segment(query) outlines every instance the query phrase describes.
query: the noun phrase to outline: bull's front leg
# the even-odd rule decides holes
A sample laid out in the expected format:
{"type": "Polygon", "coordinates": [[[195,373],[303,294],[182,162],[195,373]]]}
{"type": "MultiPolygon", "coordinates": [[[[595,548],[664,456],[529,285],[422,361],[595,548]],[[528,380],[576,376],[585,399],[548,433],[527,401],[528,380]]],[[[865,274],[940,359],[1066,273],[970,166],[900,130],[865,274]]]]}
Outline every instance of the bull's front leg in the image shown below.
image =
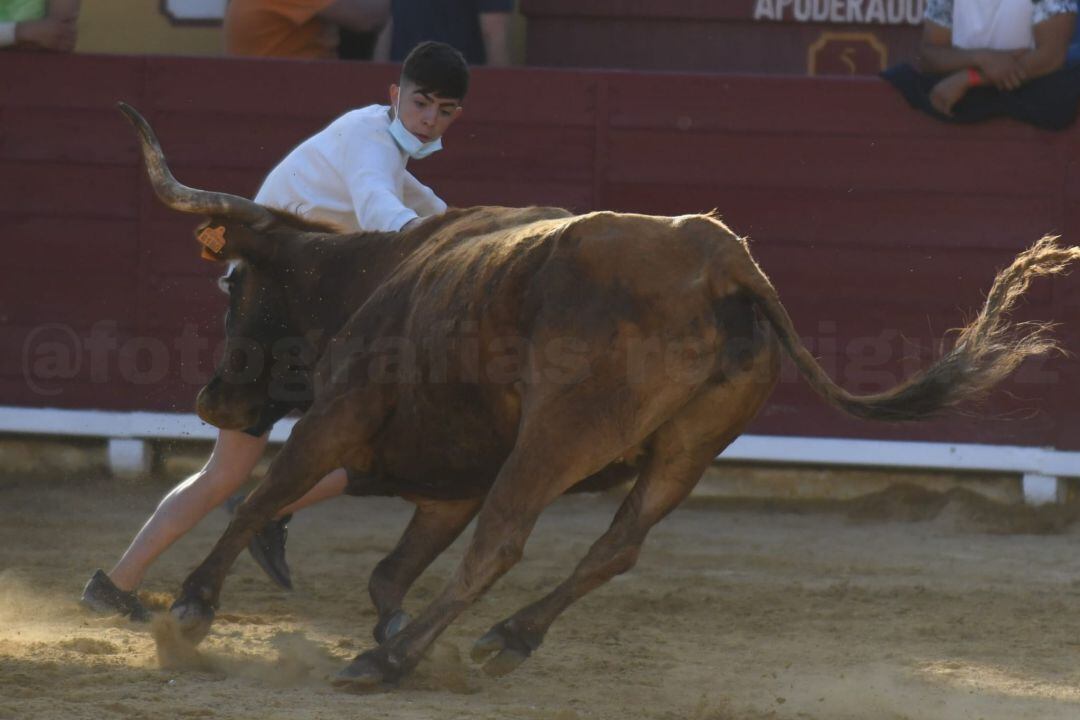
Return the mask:
{"type": "Polygon", "coordinates": [[[289,439],[271,465],[266,477],[236,510],[234,518],[207,557],[184,581],[179,596],[170,609],[186,639],[196,643],[202,640],[209,631],[220,596],[225,577],[237,557],[248,544],[255,531],[274,516],[282,508],[300,498],[330,471],[342,466],[346,448],[342,438],[362,437],[359,433],[351,436],[349,426],[334,426],[330,413],[309,411],[296,425],[289,439]]]}
{"type": "Polygon", "coordinates": [[[440,595],[414,620],[378,647],[357,656],[334,680],[335,686],[356,690],[372,689],[387,683],[395,683],[416,666],[425,651],[449,624],[519,560],[532,527],[543,508],[585,474],[580,466],[593,464],[572,452],[561,457],[544,446],[526,443],[526,450],[518,447],[507,460],[479,512],[476,529],[465,555],[454,575],[440,595]]]}
{"type": "Polygon", "coordinates": [[[369,582],[369,591],[379,618],[374,631],[375,640],[380,644],[403,629],[409,623],[409,618],[402,608],[404,597],[417,578],[460,534],[475,515],[481,504],[483,498],[449,501],[414,498],[416,512],[394,550],[376,565],[369,582]]]}

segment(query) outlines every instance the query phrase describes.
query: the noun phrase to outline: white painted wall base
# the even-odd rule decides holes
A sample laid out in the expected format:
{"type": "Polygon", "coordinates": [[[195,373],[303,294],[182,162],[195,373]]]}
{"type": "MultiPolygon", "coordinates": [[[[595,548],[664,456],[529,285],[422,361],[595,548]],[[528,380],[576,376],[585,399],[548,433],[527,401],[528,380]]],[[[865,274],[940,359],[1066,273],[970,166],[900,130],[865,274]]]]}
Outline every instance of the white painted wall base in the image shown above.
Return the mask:
{"type": "Polygon", "coordinates": [[[1065,499],[1066,487],[1060,478],[1033,473],[1025,473],[1022,479],[1024,497],[1027,504],[1038,505],[1061,502],[1065,499]]]}
{"type": "MultiPolygon", "coordinates": [[[[1080,453],[1039,447],[795,437],[746,435],[739,437],[717,460],[729,461],[836,466],[886,467],[959,471],[1013,472],[1023,476],[1024,496],[1032,504],[1060,501],[1065,496],[1063,478],[1080,478],[1080,453]]],[[[218,431],[192,414],[185,414],[8,407],[0,406],[0,433],[102,437],[110,440],[109,457],[112,464],[116,448],[114,470],[121,471],[150,461],[143,439],[215,439],[218,431]],[[120,440],[130,440],[135,444],[123,444],[120,440]]],[[[270,442],[284,442],[296,421],[289,418],[278,422],[271,433],[270,442]]]]}
{"type": "Polygon", "coordinates": [[[116,476],[133,477],[147,473],[150,469],[151,454],[149,446],[144,440],[127,438],[110,438],[108,441],[107,456],[110,469],[116,476]]]}
{"type": "MultiPolygon", "coordinates": [[[[215,440],[219,429],[203,422],[195,414],[137,412],[125,412],[0,406],[0,433],[51,435],[63,435],[80,437],[215,440]]],[[[297,420],[287,417],[276,424],[270,436],[271,442],[284,442],[297,420]]]]}

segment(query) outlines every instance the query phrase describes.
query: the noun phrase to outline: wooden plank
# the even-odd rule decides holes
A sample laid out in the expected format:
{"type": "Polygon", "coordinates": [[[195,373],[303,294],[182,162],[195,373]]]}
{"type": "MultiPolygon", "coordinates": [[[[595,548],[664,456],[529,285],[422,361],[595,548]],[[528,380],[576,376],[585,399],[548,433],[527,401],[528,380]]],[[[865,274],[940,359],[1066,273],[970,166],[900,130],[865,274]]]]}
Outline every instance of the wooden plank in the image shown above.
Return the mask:
{"type": "Polygon", "coordinates": [[[167,113],[175,111],[284,117],[330,119],[355,106],[384,100],[388,85],[396,79],[398,70],[390,65],[328,61],[299,61],[274,58],[230,58],[225,62],[215,58],[184,58],[154,57],[147,60],[147,84],[154,89],[149,110],[167,113]],[[326,92],[330,88],[348,88],[348,92],[326,92]]]}
{"type": "Polygon", "coordinates": [[[525,180],[534,179],[545,181],[590,182],[593,175],[594,133],[591,128],[572,128],[545,126],[513,127],[486,124],[481,126],[463,127],[462,132],[447,138],[447,149],[429,159],[410,163],[410,168],[415,168],[418,175],[439,174],[465,179],[485,179],[504,178],[525,180]],[[522,137],[528,137],[528,142],[522,142],[522,137]]]}
{"type": "MultiPolygon", "coordinates": [[[[518,177],[529,175],[549,180],[584,180],[592,177],[593,129],[542,124],[522,126],[467,121],[463,120],[447,134],[445,150],[429,159],[410,162],[410,169],[439,172],[457,177],[518,177]]],[[[178,171],[183,167],[249,169],[263,176],[294,147],[327,124],[321,119],[284,117],[265,120],[253,115],[222,116],[203,112],[171,112],[152,119],[170,164],[178,171]]]]}
{"type": "Polygon", "coordinates": [[[4,237],[7,248],[0,271],[0,283],[4,283],[7,278],[31,272],[51,272],[81,280],[89,276],[114,279],[119,278],[130,279],[136,270],[138,261],[137,224],[130,220],[82,218],[75,222],[68,218],[45,215],[0,215],[0,237],[4,237]]]}
{"type": "Polygon", "coordinates": [[[578,183],[525,178],[507,179],[462,179],[454,177],[442,177],[433,174],[423,178],[449,205],[457,207],[466,207],[476,205],[501,205],[511,207],[519,207],[532,205],[562,207],[582,212],[594,209],[592,183],[578,183]]]}
{"type": "Polygon", "coordinates": [[[787,405],[775,394],[760,417],[747,429],[748,434],[789,435],[813,437],[842,437],[871,439],[1048,446],[1054,434],[1053,420],[1041,412],[1034,418],[1019,416],[1012,419],[997,419],[980,414],[979,418],[958,418],[947,421],[931,421],[901,426],[838,417],[836,410],[799,404],[787,405]]]}
{"type": "Polygon", "coordinates": [[[193,407],[195,394],[212,375],[221,353],[221,338],[175,329],[145,329],[135,332],[105,323],[91,326],[65,325],[48,326],[0,325],[0,344],[19,350],[0,357],[0,396],[6,404],[27,404],[50,407],[99,407],[107,409],[148,409],[188,411],[193,407]]]}
{"type": "Polygon", "coordinates": [[[0,377],[0,397],[9,405],[17,406],[112,410],[132,410],[193,413],[197,388],[176,384],[162,385],[127,382],[115,382],[104,384],[89,383],[79,380],[61,380],[49,385],[45,393],[26,384],[23,378],[0,377]]]}
{"type": "Polygon", "coordinates": [[[1064,227],[1060,199],[1051,194],[1043,196],[1000,197],[908,191],[881,192],[807,187],[716,187],[710,184],[688,184],[614,183],[609,187],[605,204],[611,208],[652,213],[694,213],[716,208],[730,229],[757,242],[790,242],[816,246],[897,247],[932,250],[939,247],[1022,249],[1046,233],[1060,232],[1064,227]]]}
{"type": "Polygon", "coordinates": [[[796,133],[786,137],[709,133],[693,134],[652,131],[612,131],[609,180],[616,183],[637,182],[711,185],[715,187],[814,187],[835,190],[917,191],[1021,196],[1059,193],[1063,159],[1050,147],[1019,142],[1008,143],[972,141],[961,144],[933,139],[916,143],[903,139],[874,140],[856,137],[805,137],[796,133]]]}
{"type": "MultiPolygon", "coordinates": [[[[1061,323],[1055,330],[1055,334],[1063,338],[1065,349],[1071,355],[1059,361],[1058,374],[1059,391],[1053,394],[1048,405],[1049,411],[1054,413],[1059,422],[1058,431],[1053,439],[1053,446],[1072,449],[1080,448],[1080,404],[1077,400],[1080,384],[1080,325],[1077,321],[1080,317],[1080,268],[1074,268],[1070,275],[1057,277],[1054,282],[1053,319],[1061,323]]],[[[1064,221],[1063,226],[1063,241],[1073,245],[1080,244],[1080,145],[1075,140],[1075,133],[1069,133],[1074,141],[1068,148],[1068,160],[1062,196],[1064,221]]]]}
{"type": "Polygon", "coordinates": [[[37,380],[50,380],[59,376],[88,382],[103,381],[111,373],[115,375],[116,352],[120,345],[129,341],[133,335],[132,329],[107,320],[80,323],[77,319],[27,324],[26,319],[9,317],[7,322],[0,324],[0,345],[10,350],[0,355],[0,376],[25,377],[30,384],[37,380]]]}
{"type": "Polygon", "coordinates": [[[999,140],[1061,146],[1071,134],[1049,134],[1030,126],[1005,121],[961,126],[946,124],[912,110],[891,86],[876,78],[799,77],[776,75],[739,76],[630,73],[611,73],[605,76],[612,93],[611,127],[621,129],[658,129],[691,133],[710,131],[780,134],[857,136],[886,139],[907,138],[938,138],[958,142],[999,140]]]}
{"type": "MultiPolygon", "coordinates": [[[[154,88],[153,109],[165,111],[206,112],[260,116],[313,118],[325,123],[351,109],[375,103],[388,104],[388,86],[398,81],[400,65],[390,64],[325,61],[302,62],[267,58],[230,58],[227,63],[207,58],[152,58],[148,60],[148,85],[154,88]],[[348,92],[327,92],[329,88],[349,88],[348,92]]],[[[593,124],[593,78],[579,72],[485,68],[471,68],[470,91],[465,103],[465,117],[477,122],[588,127],[593,124]]]]}
{"type": "MultiPolygon", "coordinates": [[[[568,128],[592,127],[596,123],[597,85],[595,74],[533,67],[523,74],[522,69],[477,67],[471,69],[470,89],[462,118],[479,123],[533,126],[544,125],[568,128]]],[[[530,143],[528,136],[522,136],[518,141],[530,143]]]]}
{"type": "Polygon", "coordinates": [[[82,109],[72,108],[65,112],[57,112],[55,108],[13,106],[0,109],[0,160],[38,161],[64,163],[88,163],[110,165],[127,165],[138,156],[130,126],[120,112],[114,109],[82,109]]]}
{"type": "Polygon", "coordinates": [[[114,107],[117,100],[125,100],[133,104],[139,104],[144,88],[144,58],[98,55],[80,53],[76,55],[5,50],[0,56],[0,97],[5,107],[35,107],[56,109],[65,113],[75,109],[105,110],[114,107]]]}
{"type": "Polygon", "coordinates": [[[134,167],[117,167],[106,165],[86,165],[70,163],[0,161],[0,213],[13,216],[50,214],[55,216],[124,219],[133,219],[136,215],[136,171],[134,167]]]}
{"type": "Polygon", "coordinates": [[[217,286],[214,278],[180,275],[156,275],[147,279],[145,300],[140,310],[140,330],[153,333],[163,332],[170,335],[170,340],[187,336],[193,333],[216,342],[224,335],[223,317],[228,308],[227,297],[217,286]]]}
{"type": "MultiPolygon", "coordinates": [[[[783,293],[821,297],[822,289],[831,290],[834,297],[840,295],[846,300],[885,298],[903,296],[920,298],[930,303],[941,301],[952,304],[965,304],[965,298],[981,303],[983,293],[988,290],[997,270],[1012,261],[1014,252],[998,250],[982,252],[941,248],[931,253],[909,251],[905,248],[856,250],[851,248],[818,248],[793,245],[779,245],[766,247],[766,243],[755,243],[752,252],[783,293]]],[[[1026,295],[1027,304],[1050,304],[1052,286],[1050,282],[1035,282],[1026,295]]]]}
{"type": "Polygon", "coordinates": [[[262,177],[295,146],[325,126],[328,119],[285,115],[271,116],[248,114],[222,114],[202,108],[188,111],[182,110],[156,111],[148,119],[155,129],[170,166],[178,168],[193,166],[201,168],[224,168],[250,170],[262,177]]]}
{"type": "Polygon", "coordinates": [[[126,328],[134,325],[135,292],[136,278],[127,278],[111,273],[107,275],[80,273],[78,267],[59,265],[51,270],[4,273],[4,291],[0,299],[0,317],[25,323],[61,323],[79,326],[89,326],[100,321],[116,321],[126,328]]]}

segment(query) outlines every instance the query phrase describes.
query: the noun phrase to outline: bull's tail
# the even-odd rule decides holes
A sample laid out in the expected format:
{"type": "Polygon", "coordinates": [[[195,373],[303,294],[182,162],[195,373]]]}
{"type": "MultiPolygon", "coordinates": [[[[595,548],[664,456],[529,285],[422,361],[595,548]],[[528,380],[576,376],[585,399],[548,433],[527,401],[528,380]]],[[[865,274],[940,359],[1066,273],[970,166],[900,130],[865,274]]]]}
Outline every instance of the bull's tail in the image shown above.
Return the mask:
{"type": "Polygon", "coordinates": [[[1009,312],[1034,278],[1063,272],[1071,262],[1080,259],[1080,246],[1060,247],[1055,236],[1046,236],[1016,258],[1011,265],[999,272],[978,316],[958,333],[954,346],[934,364],[888,391],[869,395],[854,395],[838,386],[825,372],[799,339],[788,314],[771,283],[749,255],[740,253],[745,259],[731,279],[750,293],[778,336],[781,343],[809,384],[830,403],[859,418],[895,421],[917,420],[932,416],[941,410],[980,397],[1011,373],[1026,358],[1058,349],[1045,323],[1009,323],[1009,312]]]}

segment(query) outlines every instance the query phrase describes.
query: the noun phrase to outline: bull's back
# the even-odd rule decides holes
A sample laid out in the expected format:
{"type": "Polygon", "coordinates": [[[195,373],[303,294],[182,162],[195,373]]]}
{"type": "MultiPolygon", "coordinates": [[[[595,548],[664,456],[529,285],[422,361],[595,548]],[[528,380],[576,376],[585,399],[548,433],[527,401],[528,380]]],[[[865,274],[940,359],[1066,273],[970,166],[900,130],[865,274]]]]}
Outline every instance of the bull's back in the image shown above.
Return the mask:
{"type": "Polygon", "coordinates": [[[570,338],[588,347],[583,360],[596,372],[618,372],[611,358],[620,342],[653,335],[667,339],[694,335],[717,345],[723,340],[715,330],[715,308],[709,295],[708,268],[724,228],[708,218],[661,218],[603,213],[577,217],[552,209],[512,210],[478,208],[447,219],[384,288],[383,297],[365,307],[366,322],[380,325],[379,335],[399,337],[412,369],[407,379],[396,383],[394,413],[379,443],[381,471],[410,491],[437,497],[475,495],[486,491],[516,441],[523,396],[534,379],[535,355],[552,356],[540,344],[570,338]]]}

